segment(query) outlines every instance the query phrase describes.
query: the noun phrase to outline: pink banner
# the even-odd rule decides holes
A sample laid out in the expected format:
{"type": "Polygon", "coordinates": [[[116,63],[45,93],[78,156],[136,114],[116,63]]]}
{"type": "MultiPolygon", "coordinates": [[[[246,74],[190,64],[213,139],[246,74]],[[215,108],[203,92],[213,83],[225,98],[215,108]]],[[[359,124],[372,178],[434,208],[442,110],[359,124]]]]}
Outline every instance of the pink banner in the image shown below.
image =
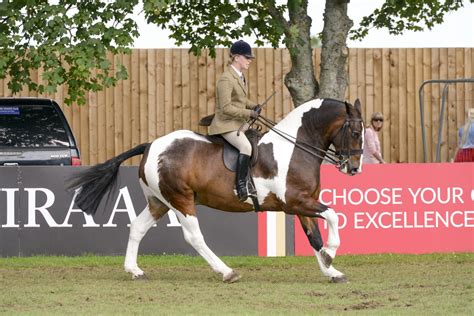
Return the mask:
{"type": "MultiPolygon", "coordinates": [[[[322,168],[320,201],[334,209],[339,214],[341,245],[337,254],[402,253],[465,252],[474,252],[474,163],[428,163],[426,164],[400,164],[364,165],[362,174],[351,177],[341,173],[332,166],[326,164],[322,168]]],[[[299,221],[295,216],[295,255],[314,255],[301,228],[299,221]]],[[[319,221],[324,241],[328,240],[325,221],[319,221]]]]}

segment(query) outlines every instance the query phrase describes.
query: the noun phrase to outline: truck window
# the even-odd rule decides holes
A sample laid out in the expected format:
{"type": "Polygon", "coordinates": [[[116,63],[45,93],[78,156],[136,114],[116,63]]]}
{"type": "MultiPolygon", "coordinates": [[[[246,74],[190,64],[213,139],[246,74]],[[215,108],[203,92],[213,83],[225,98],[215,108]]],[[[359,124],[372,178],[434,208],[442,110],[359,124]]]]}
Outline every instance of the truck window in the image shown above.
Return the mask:
{"type": "Polygon", "coordinates": [[[0,106],[0,146],[15,147],[69,147],[69,140],[64,126],[60,116],[53,107],[45,105],[14,105],[10,106],[0,106]]]}

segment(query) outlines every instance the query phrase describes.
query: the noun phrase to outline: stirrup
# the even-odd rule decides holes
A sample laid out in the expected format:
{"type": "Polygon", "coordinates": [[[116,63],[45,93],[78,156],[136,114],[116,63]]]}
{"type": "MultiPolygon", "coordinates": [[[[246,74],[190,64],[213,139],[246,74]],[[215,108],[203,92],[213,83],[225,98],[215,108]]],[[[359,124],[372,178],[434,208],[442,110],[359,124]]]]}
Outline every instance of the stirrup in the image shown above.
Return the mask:
{"type": "Polygon", "coordinates": [[[251,179],[245,182],[245,189],[240,192],[246,194],[241,197],[239,193],[239,191],[237,187],[237,191],[240,202],[244,202],[245,201],[250,197],[253,203],[255,212],[259,212],[261,211],[260,206],[258,200],[257,194],[254,183],[253,184],[253,179],[251,179]]]}
{"type": "Polygon", "coordinates": [[[255,185],[253,181],[253,178],[249,177],[246,184],[247,191],[249,196],[253,196],[257,197],[257,193],[255,185]]]}

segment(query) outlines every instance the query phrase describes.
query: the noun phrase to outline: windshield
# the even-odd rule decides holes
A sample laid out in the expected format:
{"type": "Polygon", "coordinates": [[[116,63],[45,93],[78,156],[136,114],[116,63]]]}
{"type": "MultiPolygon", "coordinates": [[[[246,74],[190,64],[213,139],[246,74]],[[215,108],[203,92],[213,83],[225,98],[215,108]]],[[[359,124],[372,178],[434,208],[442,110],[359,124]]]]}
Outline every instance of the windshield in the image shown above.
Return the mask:
{"type": "Polygon", "coordinates": [[[67,133],[59,115],[55,109],[51,106],[45,105],[14,105],[10,106],[0,105],[0,147],[69,147],[69,142],[67,133]]]}

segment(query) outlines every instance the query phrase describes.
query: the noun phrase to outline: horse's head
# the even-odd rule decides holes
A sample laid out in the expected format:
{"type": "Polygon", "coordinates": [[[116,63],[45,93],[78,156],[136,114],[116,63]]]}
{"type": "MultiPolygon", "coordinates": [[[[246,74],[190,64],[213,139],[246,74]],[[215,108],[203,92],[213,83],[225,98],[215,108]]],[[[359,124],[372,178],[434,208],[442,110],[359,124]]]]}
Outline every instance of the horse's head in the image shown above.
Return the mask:
{"type": "Polygon", "coordinates": [[[364,126],[361,111],[361,107],[359,99],[354,102],[354,106],[349,103],[345,102],[345,117],[340,119],[340,128],[335,131],[332,142],[335,148],[336,152],[340,159],[338,167],[341,172],[351,175],[354,175],[362,171],[362,159],[364,135],[364,126]]]}

